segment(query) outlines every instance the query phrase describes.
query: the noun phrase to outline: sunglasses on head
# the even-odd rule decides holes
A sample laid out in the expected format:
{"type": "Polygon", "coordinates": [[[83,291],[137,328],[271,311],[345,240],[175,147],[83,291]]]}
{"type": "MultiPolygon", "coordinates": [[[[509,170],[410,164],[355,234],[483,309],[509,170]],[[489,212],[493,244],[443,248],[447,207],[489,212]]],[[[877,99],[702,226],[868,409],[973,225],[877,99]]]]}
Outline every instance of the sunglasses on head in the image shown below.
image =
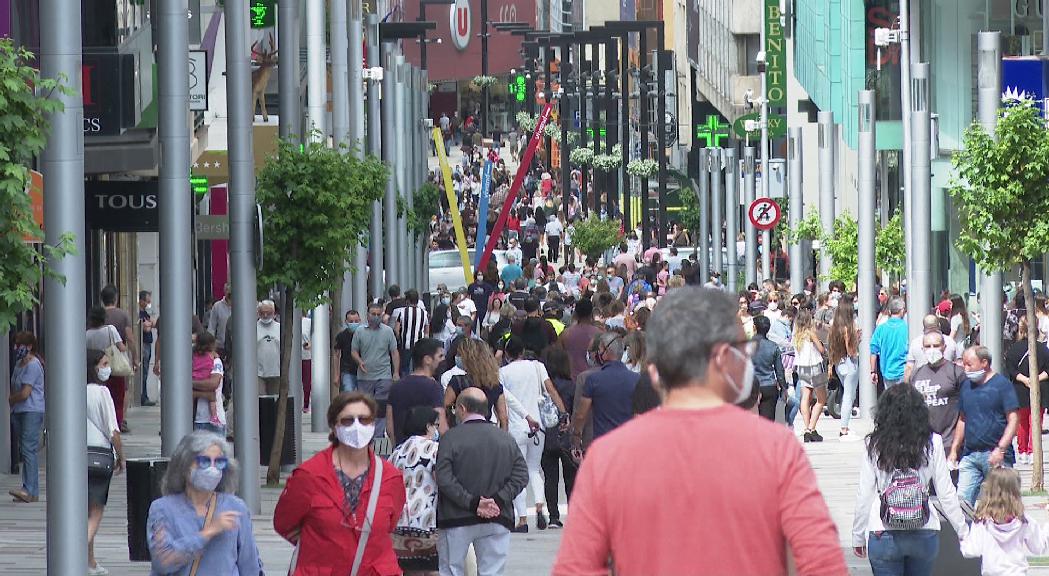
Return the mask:
{"type": "Polygon", "coordinates": [[[359,422],[363,425],[370,425],[374,423],[376,419],[374,416],[347,416],[339,419],[337,423],[342,426],[352,426],[355,421],[359,422]]]}
{"type": "Polygon", "coordinates": [[[202,469],[206,469],[213,466],[222,472],[227,469],[229,463],[228,458],[222,456],[212,459],[209,456],[197,455],[194,460],[198,468],[202,469]]]}

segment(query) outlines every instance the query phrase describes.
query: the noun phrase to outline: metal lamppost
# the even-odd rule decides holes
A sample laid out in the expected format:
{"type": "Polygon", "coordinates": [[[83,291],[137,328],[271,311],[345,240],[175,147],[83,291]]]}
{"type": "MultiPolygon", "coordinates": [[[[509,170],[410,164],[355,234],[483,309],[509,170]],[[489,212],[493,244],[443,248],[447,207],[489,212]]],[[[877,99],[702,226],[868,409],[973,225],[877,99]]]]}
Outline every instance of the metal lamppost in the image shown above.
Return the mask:
{"type": "MultiPolygon", "coordinates": [[[[418,22],[426,22],[426,9],[428,5],[453,5],[455,0],[419,0],[419,14],[416,20],[418,22]]],[[[427,42],[425,38],[420,38],[420,66],[422,70],[428,70],[427,46],[427,42]]]]}

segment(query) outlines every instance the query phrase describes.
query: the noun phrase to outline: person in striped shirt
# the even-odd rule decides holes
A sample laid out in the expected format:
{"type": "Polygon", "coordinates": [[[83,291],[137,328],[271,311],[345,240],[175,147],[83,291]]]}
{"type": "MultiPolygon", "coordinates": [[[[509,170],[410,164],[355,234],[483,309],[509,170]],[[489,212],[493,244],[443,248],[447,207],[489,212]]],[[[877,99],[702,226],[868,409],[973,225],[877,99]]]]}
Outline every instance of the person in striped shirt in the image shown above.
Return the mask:
{"type": "Polygon", "coordinates": [[[394,310],[391,316],[390,323],[397,337],[401,361],[400,372],[404,374],[409,373],[411,360],[411,350],[418,341],[426,337],[429,333],[429,314],[420,304],[418,291],[413,288],[405,292],[405,305],[394,310]]]}

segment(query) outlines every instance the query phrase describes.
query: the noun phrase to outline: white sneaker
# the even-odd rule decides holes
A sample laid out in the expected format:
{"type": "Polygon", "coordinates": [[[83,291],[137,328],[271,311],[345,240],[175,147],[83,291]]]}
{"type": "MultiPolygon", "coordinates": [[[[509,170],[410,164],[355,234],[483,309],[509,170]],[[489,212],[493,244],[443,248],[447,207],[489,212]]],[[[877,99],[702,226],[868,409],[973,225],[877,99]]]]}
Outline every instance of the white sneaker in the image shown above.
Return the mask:
{"type": "Polygon", "coordinates": [[[87,576],[105,576],[109,574],[109,571],[100,564],[96,562],[96,566],[94,568],[88,567],[87,576]]]}
{"type": "Polygon", "coordinates": [[[839,435],[839,441],[844,442],[854,442],[858,441],[862,438],[851,430],[849,432],[843,435],[839,435]]]}

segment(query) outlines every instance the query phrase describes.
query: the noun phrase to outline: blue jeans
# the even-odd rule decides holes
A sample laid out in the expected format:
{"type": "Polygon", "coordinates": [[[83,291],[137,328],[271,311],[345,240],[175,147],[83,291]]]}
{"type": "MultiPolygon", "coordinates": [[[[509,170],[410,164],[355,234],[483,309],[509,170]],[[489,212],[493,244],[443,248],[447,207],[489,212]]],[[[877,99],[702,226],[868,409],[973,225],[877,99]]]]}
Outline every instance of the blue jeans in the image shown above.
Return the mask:
{"type": "Polygon", "coordinates": [[[793,423],[800,410],[801,402],[801,387],[796,385],[794,388],[795,390],[795,395],[791,398],[790,398],[785,407],[786,411],[785,422],[788,427],[793,427],[793,423]]]}
{"type": "Polygon", "coordinates": [[[932,572],[933,566],[938,555],[939,541],[939,531],[922,529],[903,531],[886,531],[879,533],[870,533],[868,540],[868,556],[874,576],[929,576],[932,572]]]}
{"type": "Polygon", "coordinates": [[[18,412],[11,415],[14,433],[18,439],[21,464],[22,487],[30,496],[39,497],[39,471],[38,456],[41,432],[44,424],[44,412],[18,412]]]}
{"type": "Polygon", "coordinates": [[[850,358],[846,358],[837,364],[836,370],[843,388],[842,402],[840,407],[841,421],[841,428],[848,429],[852,414],[852,409],[855,402],[858,385],[858,371],[856,361],[850,358]]]}
{"type": "Polygon", "coordinates": [[[357,377],[356,373],[348,372],[343,372],[340,376],[340,392],[351,392],[357,390],[357,377]]]}
{"type": "MultiPolygon", "coordinates": [[[[988,461],[991,452],[986,450],[981,452],[971,452],[963,456],[959,464],[958,493],[959,497],[975,507],[983,481],[989,473],[991,468],[988,461]]],[[[1011,468],[1014,460],[1011,446],[1006,452],[1003,465],[1011,468]]]]}
{"type": "Polygon", "coordinates": [[[389,396],[389,392],[392,385],[392,379],[367,380],[358,378],[358,391],[372,396],[376,401],[378,405],[378,417],[375,424],[375,437],[386,437],[385,417],[387,401],[389,396]]]}

